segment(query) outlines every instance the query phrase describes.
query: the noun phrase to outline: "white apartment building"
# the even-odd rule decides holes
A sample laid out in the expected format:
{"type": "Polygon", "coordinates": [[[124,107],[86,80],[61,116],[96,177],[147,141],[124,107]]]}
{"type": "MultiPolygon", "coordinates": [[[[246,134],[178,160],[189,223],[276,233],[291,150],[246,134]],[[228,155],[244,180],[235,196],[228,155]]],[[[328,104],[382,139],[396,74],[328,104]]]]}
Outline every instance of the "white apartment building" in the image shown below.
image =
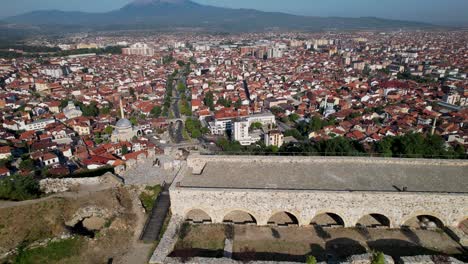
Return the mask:
{"type": "Polygon", "coordinates": [[[59,65],[48,65],[50,66],[46,66],[40,70],[40,73],[54,78],[60,78],[64,75],[62,67],[59,65]]]}
{"type": "Polygon", "coordinates": [[[468,100],[466,97],[462,97],[460,94],[456,93],[450,93],[452,94],[448,94],[444,95],[443,100],[445,102],[452,105],[457,105],[462,107],[467,106],[468,106],[468,100]]]}
{"type": "Polygon", "coordinates": [[[230,131],[232,128],[232,123],[233,123],[231,118],[225,118],[221,119],[216,119],[212,122],[209,122],[209,127],[211,134],[216,135],[222,135],[228,131],[230,131]]]}
{"type": "Polygon", "coordinates": [[[263,125],[272,125],[276,124],[276,120],[274,115],[271,113],[258,113],[260,114],[256,114],[250,115],[246,118],[249,123],[249,127],[252,123],[256,123],[257,122],[262,124],[263,125]]]}
{"type": "Polygon", "coordinates": [[[50,124],[55,123],[55,119],[41,119],[43,120],[38,120],[31,123],[25,124],[21,124],[24,130],[29,131],[36,130],[43,130],[46,126],[50,124]]]}
{"type": "Polygon", "coordinates": [[[149,56],[153,56],[155,52],[155,50],[147,44],[143,43],[135,43],[128,48],[124,48],[122,49],[122,53],[125,55],[130,55],[149,56]]]}
{"type": "Polygon", "coordinates": [[[283,145],[284,137],[282,133],[278,130],[272,130],[265,134],[264,141],[265,139],[265,145],[268,146],[273,146],[280,147],[283,145]]]}
{"type": "Polygon", "coordinates": [[[251,115],[241,120],[234,122],[233,127],[233,140],[240,142],[241,145],[249,145],[253,144],[261,139],[261,133],[251,133],[249,130],[252,124],[259,123],[263,126],[273,125],[277,123],[274,115],[270,113],[262,113],[260,114],[251,115]]]}
{"type": "MultiPolygon", "coordinates": [[[[213,121],[208,123],[209,128],[211,132],[211,134],[216,135],[222,135],[228,131],[232,131],[235,132],[233,128],[234,118],[224,118],[220,119],[216,119],[213,121]]],[[[252,124],[257,122],[262,124],[263,126],[268,125],[275,125],[276,121],[275,116],[271,113],[262,113],[258,114],[250,115],[241,120],[248,123],[248,128],[252,124]]]]}
{"type": "Polygon", "coordinates": [[[250,126],[248,120],[243,120],[245,121],[240,121],[234,122],[233,130],[234,140],[239,142],[242,145],[250,145],[256,142],[261,138],[253,136],[249,133],[249,130],[250,126]]]}

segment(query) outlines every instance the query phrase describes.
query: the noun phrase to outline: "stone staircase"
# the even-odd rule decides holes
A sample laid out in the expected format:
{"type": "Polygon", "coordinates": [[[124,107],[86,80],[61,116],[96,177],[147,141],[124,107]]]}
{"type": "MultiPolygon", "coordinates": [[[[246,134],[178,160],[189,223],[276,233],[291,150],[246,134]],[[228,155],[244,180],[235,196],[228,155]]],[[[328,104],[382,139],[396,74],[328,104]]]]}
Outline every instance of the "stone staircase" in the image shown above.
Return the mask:
{"type": "Polygon", "coordinates": [[[170,184],[165,184],[162,193],[158,197],[155,202],[152,212],[148,218],[141,235],[139,239],[146,242],[150,242],[158,240],[159,236],[170,207],[170,201],[169,190],[170,184]]]}

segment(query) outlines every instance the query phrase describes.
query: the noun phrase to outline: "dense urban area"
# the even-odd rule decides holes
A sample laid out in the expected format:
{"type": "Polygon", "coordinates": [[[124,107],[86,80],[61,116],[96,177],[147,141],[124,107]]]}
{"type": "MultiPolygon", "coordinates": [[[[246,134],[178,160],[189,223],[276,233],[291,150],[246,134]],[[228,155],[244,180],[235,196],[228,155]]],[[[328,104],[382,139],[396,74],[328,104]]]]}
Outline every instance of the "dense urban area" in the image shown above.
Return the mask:
{"type": "Polygon", "coordinates": [[[358,32],[354,33],[303,34],[251,34],[220,36],[197,36],[165,35],[141,38],[135,44],[123,37],[75,36],[51,41],[37,40],[7,51],[16,58],[1,59],[2,89],[0,100],[2,122],[1,175],[62,175],[109,166],[117,167],[148,149],[159,148],[158,135],[179,120],[187,121],[179,141],[207,143],[215,142],[219,148],[211,147],[211,151],[220,151],[274,153],[278,152],[325,155],[360,155],[451,158],[465,158],[467,145],[467,131],[464,125],[468,116],[466,67],[468,35],[464,32],[358,32]]]}
{"type": "MultiPolygon", "coordinates": [[[[135,222],[141,227],[152,211],[154,200],[184,167],[180,165],[190,152],[208,156],[277,156],[352,157],[357,159],[384,158],[432,159],[436,162],[460,162],[461,194],[466,190],[466,164],[462,160],[468,158],[468,31],[369,30],[365,31],[306,33],[159,33],[146,34],[140,33],[84,33],[28,39],[15,43],[5,43],[0,46],[0,197],[9,203],[39,198],[45,202],[38,214],[39,219],[54,210],[62,210],[67,217],[73,217],[72,208],[87,206],[81,219],[95,215],[94,223],[72,222],[73,232],[91,236],[76,224],[96,225],[111,230],[91,235],[104,253],[92,252],[93,243],[84,245],[82,237],[65,238],[66,245],[52,239],[46,251],[57,242],[56,253],[42,263],[67,257],[64,252],[87,248],[84,254],[70,259],[71,263],[85,259],[87,263],[104,263],[111,255],[122,263],[140,263],[131,255],[119,256],[126,246],[145,259],[157,245],[130,245],[113,248],[113,244],[133,236],[135,222]],[[50,196],[49,189],[61,186],[44,187],[46,181],[91,179],[105,174],[98,187],[81,187],[74,195],[50,196]],[[97,214],[85,199],[93,192],[108,206],[97,214]],[[147,185],[129,190],[120,186],[112,192],[100,188],[121,182],[147,185]],[[136,195],[148,214],[141,215],[132,205],[136,195]],[[73,205],[69,208],[62,203],[68,199],[73,205]]],[[[184,225],[180,230],[174,256],[187,260],[193,257],[223,257],[224,239],[243,238],[249,232],[258,236],[301,237],[301,231],[251,229],[249,225],[231,229],[215,225],[184,225]],[[204,246],[214,250],[202,255],[204,246]],[[198,247],[196,252],[186,250],[198,247]],[[202,241],[217,240],[210,244],[202,241]]],[[[39,238],[56,236],[66,229],[55,225],[46,236],[37,229],[33,235],[24,228],[8,229],[8,220],[0,218],[0,236],[27,233],[23,241],[16,238],[0,244],[0,257],[6,257],[10,263],[26,263],[39,255],[38,250],[27,246],[39,238]]],[[[269,259],[255,250],[261,244],[249,243],[244,247],[234,245],[234,257],[241,260],[269,259]]],[[[272,259],[297,260],[315,264],[314,249],[298,247],[295,259],[277,253],[272,259]]],[[[359,235],[362,230],[348,235],[315,229],[321,238],[359,235]]],[[[447,255],[463,256],[467,252],[447,244],[447,255]]],[[[433,244],[447,239],[440,232],[428,235],[433,244]]],[[[371,259],[384,261],[385,250],[371,252],[371,259]]],[[[23,218],[36,217],[16,211],[8,211],[8,215],[21,214],[23,218]]],[[[322,262],[329,256],[327,251],[315,256],[322,262]]],[[[434,227],[435,219],[425,219],[428,227],[434,227]]],[[[433,263],[457,263],[432,258],[433,263]]],[[[464,233],[468,236],[468,221],[464,220],[464,233]]],[[[208,161],[206,175],[214,165],[208,161]]],[[[11,207],[0,203],[0,211],[11,207]]],[[[162,221],[171,217],[164,212],[162,221]]],[[[236,169],[227,165],[227,172],[236,169]]]]}

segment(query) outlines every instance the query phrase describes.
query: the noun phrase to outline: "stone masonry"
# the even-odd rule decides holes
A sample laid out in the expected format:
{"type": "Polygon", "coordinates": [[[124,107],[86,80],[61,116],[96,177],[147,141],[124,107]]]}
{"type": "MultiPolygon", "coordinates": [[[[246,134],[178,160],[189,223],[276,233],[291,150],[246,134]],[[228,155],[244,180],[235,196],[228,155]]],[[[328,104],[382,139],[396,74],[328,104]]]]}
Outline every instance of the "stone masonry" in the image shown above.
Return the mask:
{"type": "MultiPolygon", "coordinates": [[[[215,162],[254,164],[259,161],[273,164],[281,162],[283,166],[294,166],[288,165],[298,161],[303,162],[310,160],[326,162],[328,158],[303,157],[298,158],[292,157],[213,157],[193,156],[188,159],[189,172],[193,168],[194,174],[179,175],[170,191],[172,214],[184,218],[191,210],[198,209],[204,211],[211,219],[212,223],[222,223],[225,216],[231,212],[237,210],[249,213],[256,219],[258,225],[266,225],[270,217],[279,212],[287,212],[295,216],[301,226],[308,225],[315,216],[324,213],[334,213],[342,218],[346,227],[354,227],[361,217],[371,214],[380,214],[386,216],[390,221],[390,227],[398,227],[405,224],[408,220],[421,215],[428,215],[433,216],[441,220],[445,226],[457,226],[464,220],[468,218],[468,192],[440,192],[422,191],[408,192],[388,191],[318,190],[292,190],[277,188],[250,189],[243,186],[230,188],[194,186],[183,186],[183,177],[202,177],[204,168],[215,162]]],[[[338,161],[358,163],[362,162],[381,163],[385,164],[392,163],[392,166],[402,166],[410,162],[423,166],[427,163],[434,167],[440,165],[457,167],[463,173],[468,165],[467,161],[459,161],[387,159],[379,159],[349,158],[329,158],[334,162],[338,161]]],[[[233,176],[233,172],[226,171],[218,176],[228,181],[233,176]]],[[[251,170],[256,170],[253,164],[251,170]]]]}

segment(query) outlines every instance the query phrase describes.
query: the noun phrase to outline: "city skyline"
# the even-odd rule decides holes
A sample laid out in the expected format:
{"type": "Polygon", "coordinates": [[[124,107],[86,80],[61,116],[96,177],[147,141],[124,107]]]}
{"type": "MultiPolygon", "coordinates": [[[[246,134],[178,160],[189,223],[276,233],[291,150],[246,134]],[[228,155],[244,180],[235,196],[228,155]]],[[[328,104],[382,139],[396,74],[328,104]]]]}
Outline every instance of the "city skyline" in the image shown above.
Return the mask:
{"type": "Polygon", "coordinates": [[[4,263],[129,263],[134,264],[189,263],[306,263],[313,264],[468,263],[468,19],[462,11],[468,9],[468,0],[132,0],[16,0],[3,2],[0,19],[0,259],[4,263]]]}
{"type": "MultiPolygon", "coordinates": [[[[458,0],[441,1],[437,0],[424,1],[420,0],[405,1],[401,0],[391,1],[381,1],[377,2],[370,0],[360,0],[354,1],[334,0],[330,1],[316,0],[312,3],[306,0],[294,0],[295,5],[287,4],[283,1],[274,0],[266,1],[262,0],[256,1],[252,1],[240,0],[236,1],[228,0],[195,0],[193,1],[201,4],[233,8],[249,8],[273,12],[282,12],[300,15],[330,17],[328,16],[349,17],[362,17],[369,16],[383,18],[427,22],[438,24],[465,25],[468,23],[468,19],[463,11],[468,9],[468,1],[458,0]]],[[[57,9],[67,11],[100,12],[104,12],[117,9],[132,1],[126,0],[105,0],[101,1],[97,4],[90,5],[91,1],[86,0],[82,1],[70,1],[66,2],[54,0],[45,0],[40,3],[30,0],[23,0],[4,4],[1,12],[0,10],[0,18],[4,18],[15,15],[37,10],[57,9]]]]}

